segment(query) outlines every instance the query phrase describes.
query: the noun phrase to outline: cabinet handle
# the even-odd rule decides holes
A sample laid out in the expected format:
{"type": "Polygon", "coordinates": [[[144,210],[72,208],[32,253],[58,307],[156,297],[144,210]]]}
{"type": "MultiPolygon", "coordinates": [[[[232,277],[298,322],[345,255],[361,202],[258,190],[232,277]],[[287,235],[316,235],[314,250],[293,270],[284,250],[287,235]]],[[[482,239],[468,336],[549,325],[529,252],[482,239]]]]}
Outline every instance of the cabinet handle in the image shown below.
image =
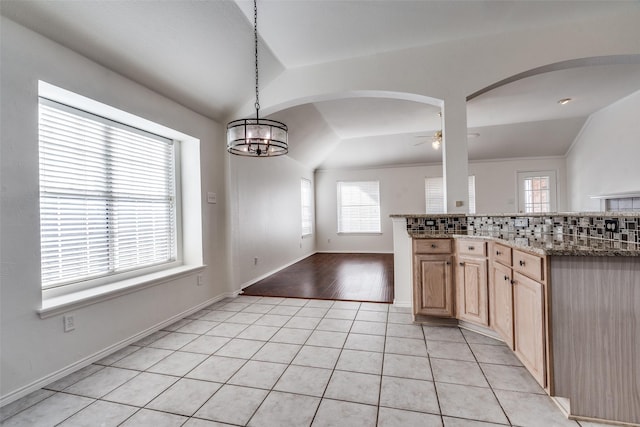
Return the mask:
{"type": "Polygon", "coordinates": [[[452,262],[448,261],[447,260],[446,265],[451,265],[451,263],[452,262]]]}
{"type": "Polygon", "coordinates": [[[461,266],[464,266],[466,264],[463,262],[459,262],[460,267],[461,266]]]}
{"type": "Polygon", "coordinates": [[[520,266],[524,266],[525,265],[525,261],[521,260],[520,259],[519,264],[520,266]]]}
{"type": "Polygon", "coordinates": [[[469,245],[468,250],[474,250],[474,246],[470,246],[469,245]]]}
{"type": "Polygon", "coordinates": [[[510,280],[510,283],[513,285],[517,284],[516,283],[516,281],[514,280],[510,280]]]}
{"type": "Polygon", "coordinates": [[[506,281],[510,279],[509,278],[506,274],[504,277],[505,282],[506,281]]]}
{"type": "Polygon", "coordinates": [[[438,246],[435,244],[431,244],[431,248],[435,248],[438,246]]]}
{"type": "Polygon", "coordinates": [[[502,252],[498,251],[496,251],[496,255],[498,255],[498,256],[502,254],[502,252]]]}

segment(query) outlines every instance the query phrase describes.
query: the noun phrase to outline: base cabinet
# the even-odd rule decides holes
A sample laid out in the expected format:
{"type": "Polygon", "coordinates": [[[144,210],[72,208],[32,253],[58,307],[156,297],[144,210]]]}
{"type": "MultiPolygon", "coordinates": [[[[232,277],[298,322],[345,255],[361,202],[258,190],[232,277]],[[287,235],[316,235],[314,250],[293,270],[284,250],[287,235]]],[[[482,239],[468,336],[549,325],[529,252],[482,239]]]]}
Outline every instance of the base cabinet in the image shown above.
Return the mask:
{"type": "Polygon", "coordinates": [[[452,255],[414,255],[414,297],[413,306],[414,314],[419,315],[427,315],[443,317],[451,317],[454,315],[453,292],[452,255]]]}
{"type": "Polygon", "coordinates": [[[491,313],[490,320],[493,328],[504,340],[507,345],[513,350],[514,348],[513,313],[513,297],[512,272],[511,268],[495,262],[491,266],[491,272],[490,281],[491,285],[490,289],[491,313]]]}
{"type": "Polygon", "coordinates": [[[515,353],[537,381],[546,388],[546,373],[544,311],[544,285],[518,273],[514,272],[513,297],[514,319],[515,353]]]}
{"type": "Polygon", "coordinates": [[[456,283],[457,317],[460,319],[470,321],[487,327],[489,323],[488,310],[487,263],[486,258],[470,257],[461,257],[458,257],[458,264],[456,268],[456,283]]]}

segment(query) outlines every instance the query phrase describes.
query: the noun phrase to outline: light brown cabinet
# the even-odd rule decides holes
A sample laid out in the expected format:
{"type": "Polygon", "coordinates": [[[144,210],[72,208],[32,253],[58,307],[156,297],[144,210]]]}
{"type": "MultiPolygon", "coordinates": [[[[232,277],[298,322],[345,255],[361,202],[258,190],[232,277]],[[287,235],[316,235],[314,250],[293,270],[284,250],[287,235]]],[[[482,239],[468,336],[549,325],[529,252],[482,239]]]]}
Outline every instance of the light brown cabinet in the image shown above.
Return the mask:
{"type": "Polygon", "coordinates": [[[511,268],[494,261],[491,266],[490,287],[490,321],[493,328],[504,340],[507,345],[513,350],[514,346],[513,315],[513,300],[512,277],[512,272],[511,268]]]}
{"type": "Polygon", "coordinates": [[[456,241],[457,266],[456,267],[456,287],[457,317],[460,319],[473,322],[485,326],[489,326],[488,303],[488,292],[486,246],[486,242],[475,240],[461,240],[456,241]]]}
{"type": "Polygon", "coordinates": [[[546,386],[546,357],[545,322],[544,285],[529,278],[515,271],[513,280],[514,332],[514,349],[517,356],[538,382],[544,387],[546,386]]]}
{"type": "Polygon", "coordinates": [[[454,293],[452,243],[452,239],[413,239],[414,282],[413,301],[413,311],[414,315],[445,317],[454,317],[454,293]]]}
{"type": "Polygon", "coordinates": [[[545,257],[510,248],[494,242],[491,247],[491,266],[489,299],[491,327],[501,336],[535,378],[543,387],[547,387],[547,323],[546,308],[545,257]]]}
{"type": "Polygon", "coordinates": [[[419,254],[414,256],[414,280],[413,305],[414,315],[427,315],[443,317],[453,317],[454,313],[453,294],[452,255],[425,255],[419,254]]]}

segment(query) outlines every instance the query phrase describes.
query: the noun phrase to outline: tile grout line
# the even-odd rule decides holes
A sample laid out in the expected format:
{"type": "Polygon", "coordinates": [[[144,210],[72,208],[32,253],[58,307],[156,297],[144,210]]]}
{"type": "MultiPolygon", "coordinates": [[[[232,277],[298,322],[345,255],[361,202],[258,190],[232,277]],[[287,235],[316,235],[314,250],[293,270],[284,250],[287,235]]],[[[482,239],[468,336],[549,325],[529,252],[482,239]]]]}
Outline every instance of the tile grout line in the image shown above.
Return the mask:
{"type": "Polygon", "coordinates": [[[458,326],[458,328],[462,336],[470,351],[473,356],[475,361],[490,389],[492,394],[502,411],[507,421],[509,426],[513,425],[511,421],[502,404],[498,398],[492,385],[486,375],[481,365],[466,336],[458,326]]]}

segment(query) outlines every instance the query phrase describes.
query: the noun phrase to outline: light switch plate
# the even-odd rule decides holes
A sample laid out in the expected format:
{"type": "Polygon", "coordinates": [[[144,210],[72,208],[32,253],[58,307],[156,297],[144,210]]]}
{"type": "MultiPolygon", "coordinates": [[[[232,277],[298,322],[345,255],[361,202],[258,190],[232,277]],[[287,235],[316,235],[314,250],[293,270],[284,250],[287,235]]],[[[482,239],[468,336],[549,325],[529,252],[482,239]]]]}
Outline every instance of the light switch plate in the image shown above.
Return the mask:
{"type": "Polygon", "coordinates": [[[207,202],[211,204],[216,204],[217,202],[217,194],[213,192],[208,192],[207,195],[207,202]]]}

